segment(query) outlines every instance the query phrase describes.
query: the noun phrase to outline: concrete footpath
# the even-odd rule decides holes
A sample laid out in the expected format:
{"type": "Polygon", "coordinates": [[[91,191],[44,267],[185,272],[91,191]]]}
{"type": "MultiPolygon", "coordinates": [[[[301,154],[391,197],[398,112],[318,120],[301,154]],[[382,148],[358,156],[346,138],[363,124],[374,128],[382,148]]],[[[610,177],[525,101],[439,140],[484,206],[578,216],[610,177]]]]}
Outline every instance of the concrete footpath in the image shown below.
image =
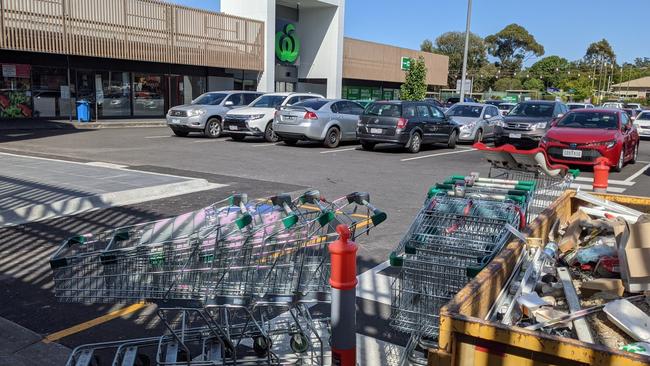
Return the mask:
{"type": "Polygon", "coordinates": [[[43,366],[56,365],[65,365],[71,350],[61,344],[55,343],[46,343],[42,342],[43,338],[38,334],[10,321],[0,317],[0,365],[25,366],[39,365],[43,366]]]}
{"type": "Polygon", "coordinates": [[[163,118],[140,119],[137,118],[133,119],[104,120],[89,122],[79,122],[76,120],[58,120],[36,119],[22,119],[0,120],[0,131],[36,130],[59,130],[63,129],[67,130],[84,129],[117,128],[124,128],[135,127],[139,128],[146,127],[167,127],[166,120],[163,118]]]}
{"type": "Polygon", "coordinates": [[[4,153],[0,153],[0,227],[10,226],[62,216],[72,215],[92,210],[138,203],[194,192],[224,187],[224,185],[209,182],[204,179],[190,178],[172,175],[130,170],[124,167],[105,163],[81,163],[4,153]]]}

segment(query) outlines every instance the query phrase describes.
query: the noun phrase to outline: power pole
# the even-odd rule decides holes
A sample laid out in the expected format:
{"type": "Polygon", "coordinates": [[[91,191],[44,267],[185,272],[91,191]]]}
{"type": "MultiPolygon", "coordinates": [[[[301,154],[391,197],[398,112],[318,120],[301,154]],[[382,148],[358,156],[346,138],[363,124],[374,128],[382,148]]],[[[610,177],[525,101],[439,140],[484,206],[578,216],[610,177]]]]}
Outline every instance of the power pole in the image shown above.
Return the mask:
{"type": "Polygon", "coordinates": [[[466,22],[465,43],[463,59],[462,73],[461,78],[460,95],[459,102],[465,102],[465,91],[466,93],[465,87],[467,72],[467,63],[470,33],[471,15],[472,0],[468,0],[467,17],[466,22]]]}

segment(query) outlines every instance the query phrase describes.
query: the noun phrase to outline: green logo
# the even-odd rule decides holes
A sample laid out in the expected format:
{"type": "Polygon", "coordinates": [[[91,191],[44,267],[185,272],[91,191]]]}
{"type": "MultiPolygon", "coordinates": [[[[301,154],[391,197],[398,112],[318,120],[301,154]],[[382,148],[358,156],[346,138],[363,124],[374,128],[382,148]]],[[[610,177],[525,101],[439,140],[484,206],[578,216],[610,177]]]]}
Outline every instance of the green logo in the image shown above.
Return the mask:
{"type": "Polygon", "coordinates": [[[401,60],[401,69],[404,70],[409,70],[411,65],[411,58],[407,57],[402,57],[401,60]]]}
{"type": "Polygon", "coordinates": [[[282,31],[276,33],[275,41],[275,45],[276,55],[279,60],[284,62],[288,62],[292,63],[295,62],[299,54],[300,47],[300,43],[298,39],[295,34],[295,26],[292,24],[287,24],[282,31]]]}

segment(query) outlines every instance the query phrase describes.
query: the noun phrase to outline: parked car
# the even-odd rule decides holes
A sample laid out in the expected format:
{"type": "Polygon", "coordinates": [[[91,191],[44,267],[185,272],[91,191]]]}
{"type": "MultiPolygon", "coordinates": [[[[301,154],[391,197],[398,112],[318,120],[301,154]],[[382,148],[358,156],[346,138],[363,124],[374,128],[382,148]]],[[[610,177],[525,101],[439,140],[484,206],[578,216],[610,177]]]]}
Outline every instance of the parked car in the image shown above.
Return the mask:
{"type": "Polygon", "coordinates": [[[441,109],[445,109],[445,107],[442,102],[435,98],[425,98],[424,101],[432,104],[437,107],[441,109]]]}
{"type": "Polygon", "coordinates": [[[636,119],[639,112],[639,111],[635,109],[626,108],[622,109],[622,110],[628,114],[632,121],[633,121],[636,119]]]}
{"type": "Polygon", "coordinates": [[[580,109],[591,109],[595,108],[593,104],[585,103],[579,103],[571,102],[573,103],[568,103],[566,104],[569,109],[569,110],[580,109]]]}
{"type": "MultiPolygon", "coordinates": [[[[455,104],[460,102],[460,97],[451,97],[447,99],[445,106],[448,108],[455,104]]],[[[471,103],[478,102],[473,98],[469,97],[465,97],[464,100],[464,102],[473,102],[471,103]]]]}
{"type": "Polygon", "coordinates": [[[460,126],[459,141],[470,142],[479,142],[486,138],[493,138],[496,124],[503,125],[503,119],[496,106],[492,105],[476,103],[458,103],[449,108],[444,114],[455,122],[460,126]]]}
{"type": "Polygon", "coordinates": [[[227,113],[224,120],[224,130],[230,133],[232,139],[238,141],[242,141],[248,136],[264,137],[267,142],[277,142],[278,138],[273,131],[273,119],[278,108],[285,106],[290,106],[305,100],[324,97],[322,95],[309,93],[297,93],[283,92],[281,93],[271,93],[263,95],[254,100],[251,104],[244,108],[233,110],[227,113]]]}
{"type": "Polygon", "coordinates": [[[638,110],[640,111],[644,109],[643,108],[641,104],[637,103],[625,103],[624,107],[626,108],[638,110]]]}
{"type": "Polygon", "coordinates": [[[281,107],[274,117],[273,130],[278,137],[288,145],[293,145],[302,140],[321,141],[325,147],[334,148],[338,146],[341,141],[357,141],[356,130],[359,117],[364,112],[364,108],[356,102],[339,99],[323,99],[317,98],[303,101],[290,106],[281,107]]]}
{"type": "Polygon", "coordinates": [[[641,137],[650,137],[650,111],[642,111],[637,117],[633,124],[636,127],[637,131],[641,137]]]}
{"type": "Polygon", "coordinates": [[[555,101],[538,101],[532,100],[518,103],[508,114],[504,116],[504,124],[496,126],[495,133],[495,143],[497,146],[509,143],[516,145],[532,144],[537,145],[539,141],[549,128],[551,123],[568,112],[568,108],[563,103],[555,101]]]}
{"type": "Polygon", "coordinates": [[[460,132],[460,126],[445,116],[439,108],[425,102],[397,101],[386,101],[384,102],[376,102],[370,105],[359,119],[357,134],[363,149],[371,150],[379,143],[388,143],[401,144],[411,153],[419,152],[422,144],[439,143],[444,143],[450,148],[455,148],[460,132]]]}
{"type": "Polygon", "coordinates": [[[262,94],[258,92],[238,91],[225,91],[221,92],[211,92],[205,93],[193,100],[191,104],[178,106],[170,108],[166,116],[167,124],[177,136],[185,137],[191,132],[201,132],[206,136],[214,138],[220,136],[223,131],[223,123],[226,113],[232,109],[244,107],[262,94]]]}
{"type": "Polygon", "coordinates": [[[555,122],[540,142],[540,147],[546,151],[550,161],[556,163],[582,165],[594,165],[598,157],[606,157],[615,171],[620,171],[626,162],[635,163],[637,159],[640,138],[628,115],[623,110],[599,109],[572,111],[562,118],[555,122]]]}
{"type": "Polygon", "coordinates": [[[354,100],[354,102],[360,105],[364,108],[365,108],[369,105],[375,101],[371,99],[367,99],[365,100],[354,100]]]}
{"type": "Polygon", "coordinates": [[[506,102],[502,103],[501,103],[496,107],[498,108],[501,115],[504,116],[508,114],[516,105],[516,103],[506,102]]]}
{"type": "Polygon", "coordinates": [[[607,109],[622,109],[624,108],[624,104],[620,102],[606,102],[602,104],[602,108],[607,109]]]}

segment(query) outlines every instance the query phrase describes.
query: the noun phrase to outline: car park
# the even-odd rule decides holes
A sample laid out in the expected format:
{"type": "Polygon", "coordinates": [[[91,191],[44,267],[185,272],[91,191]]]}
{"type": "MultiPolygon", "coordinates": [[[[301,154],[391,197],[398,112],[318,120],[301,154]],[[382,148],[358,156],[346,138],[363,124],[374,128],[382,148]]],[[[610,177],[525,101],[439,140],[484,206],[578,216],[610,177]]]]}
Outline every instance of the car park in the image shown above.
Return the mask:
{"type": "Polygon", "coordinates": [[[638,157],[639,141],[639,135],[628,115],[621,110],[601,109],[583,110],[574,110],[552,124],[553,125],[541,140],[540,147],[545,150],[550,161],[554,163],[577,165],[595,165],[600,157],[607,158],[609,165],[613,167],[615,171],[621,171],[626,162],[635,163],[638,157]]]}
{"type": "Polygon", "coordinates": [[[508,114],[504,116],[504,124],[496,126],[495,133],[495,145],[502,145],[508,143],[515,145],[537,145],[546,132],[550,128],[550,124],[568,112],[568,108],[563,103],[555,101],[532,100],[518,103],[508,114]]]}
{"type": "Polygon", "coordinates": [[[591,109],[595,108],[593,104],[585,103],[581,103],[571,102],[573,103],[568,103],[566,104],[569,110],[580,109],[591,109]]]}
{"type": "Polygon", "coordinates": [[[303,101],[293,105],[281,107],[276,113],[273,124],[273,130],[280,140],[289,145],[293,145],[300,141],[321,141],[325,147],[334,148],[338,146],[341,141],[357,141],[356,133],[359,116],[364,113],[364,108],[356,102],[339,99],[324,99],[316,98],[303,101]]]}
{"type": "Polygon", "coordinates": [[[244,107],[262,94],[258,92],[238,91],[224,91],[222,92],[211,92],[205,93],[193,100],[191,104],[177,106],[170,108],[166,116],[166,120],[167,124],[177,136],[186,136],[191,132],[202,132],[205,136],[212,137],[219,137],[223,131],[223,123],[226,113],[232,109],[244,107]]]}
{"type": "Polygon", "coordinates": [[[445,113],[446,116],[458,124],[460,127],[459,141],[468,142],[479,142],[486,138],[491,138],[494,136],[495,126],[503,124],[503,119],[496,106],[492,105],[476,103],[458,103],[449,108],[445,113]]]}
{"type": "Polygon", "coordinates": [[[641,137],[650,137],[650,111],[642,111],[637,117],[633,124],[636,127],[637,131],[641,137]]]}
{"type": "Polygon", "coordinates": [[[224,130],[228,132],[233,140],[240,141],[244,140],[247,136],[256,137],[262,137],[269,142],[277,142],[278,139],[273,130],[273,122],[275,113],[280,107],[292,105],[308,99],[323,98],[323,95],[308,93],[296,93],[284,92],[282,93],[271,93],[262,95],[256,99],[246,107],[228,112],[225,117],[224,122],[224,130]]]}
{"type": "Polygon", "coordinates": [[[390,143],[403,145],[410,153],[416,153],[420,151],[422,144],[443,143],[450,148],[455,148],[460,131],[460,126],[445,116],[440,109],[426,102],[398,101],[388,101],[384,102],[376,102],[367,107],[363,114],[359,119],[357,135],[364,150],[371,150],[379,143],[390,143]]]}

